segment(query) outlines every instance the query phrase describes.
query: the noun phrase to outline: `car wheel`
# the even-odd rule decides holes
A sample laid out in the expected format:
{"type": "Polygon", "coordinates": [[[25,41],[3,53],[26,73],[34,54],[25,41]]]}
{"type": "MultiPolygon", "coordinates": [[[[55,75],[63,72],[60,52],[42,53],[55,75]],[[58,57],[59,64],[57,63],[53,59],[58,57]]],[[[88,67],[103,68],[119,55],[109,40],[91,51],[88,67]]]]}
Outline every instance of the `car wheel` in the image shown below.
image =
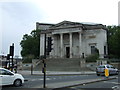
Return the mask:
{"type": "Polygon", "coordinates": [[[116,74],[117,75],[120,73],[117,71],[116,74]]]}
{"type": "Polygon", "coordinates": [[[101,75],[97,73],[97,76],[99,76],[101,75]]]}
{"type": "Polygon", "coordinates": [[[97,72],[96,71],[97,76],[99,76],[101,75],[97,72]]]}
{"type": "Polygon", "coordinates": [[[19,79],[18,79],[14,81],[14,86],[16,86],[17,87],[22,85],[22,81],[19,79]]]}

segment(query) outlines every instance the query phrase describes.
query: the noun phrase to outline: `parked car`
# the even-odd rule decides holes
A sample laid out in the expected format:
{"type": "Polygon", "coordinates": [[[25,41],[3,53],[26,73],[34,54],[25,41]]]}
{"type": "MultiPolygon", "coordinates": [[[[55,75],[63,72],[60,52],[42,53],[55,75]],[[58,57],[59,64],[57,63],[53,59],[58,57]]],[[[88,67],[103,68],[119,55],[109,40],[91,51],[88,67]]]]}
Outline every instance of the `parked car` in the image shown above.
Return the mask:
{"type": "Polygon", "coordinates": [[[118,69],[112,66],[112,65],[106,64],[108,65],[99,65],[96,69],[96,73],[98,76],[101,75],[105,75],[105,69],[108,69],[109,73],[109,75],[115,74],[118,75],[118,69]]]}
{"type": "Polygon", "coordinates": [[[12,85],[17,86],[17,87],[22,85],[24,83],[24,79],[22,75],[20,74],[16,74],[12,72],[11,71],[4,68],[0,68],[0,86],[7,85],[12,85]]]}

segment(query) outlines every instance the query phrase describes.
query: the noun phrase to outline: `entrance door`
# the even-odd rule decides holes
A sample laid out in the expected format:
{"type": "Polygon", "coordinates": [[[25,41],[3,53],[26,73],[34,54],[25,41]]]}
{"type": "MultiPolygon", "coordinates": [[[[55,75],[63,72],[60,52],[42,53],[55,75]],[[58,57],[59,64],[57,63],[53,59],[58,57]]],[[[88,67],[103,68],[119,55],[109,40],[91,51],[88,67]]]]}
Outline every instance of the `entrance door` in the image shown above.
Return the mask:
{"type": "Polygon", "coordinates": [[[66,58],[69,58],[70,56],[70,47],[66,47],[66,58]]]}

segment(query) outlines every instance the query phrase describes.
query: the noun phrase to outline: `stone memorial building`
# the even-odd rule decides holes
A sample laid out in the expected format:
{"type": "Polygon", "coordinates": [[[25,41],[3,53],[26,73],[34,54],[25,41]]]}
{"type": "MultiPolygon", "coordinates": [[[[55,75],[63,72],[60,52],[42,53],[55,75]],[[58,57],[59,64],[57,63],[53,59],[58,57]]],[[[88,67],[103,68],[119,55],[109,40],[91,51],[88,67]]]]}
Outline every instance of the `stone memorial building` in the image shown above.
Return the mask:
{"type": "Polygon", "coordinates": [[[47,43],[48,36],[52,38],[52,49],[48,56],[50,58],[78,58],[87,57],[89,55],[96,53],[96,49],[99,52],[100,58],[104,58],[105,55],[107,55],[107,30],[105,26],[101,24],[89,23],[83,23],[67,21],[62,21],[62,22],[55,24],[39,23],[38,21],[36,24],[36,29],[37,29],[41,30],[40,37],[40,56],[44,55],[45,34],[46,32],[46,45],[47,43]]]}

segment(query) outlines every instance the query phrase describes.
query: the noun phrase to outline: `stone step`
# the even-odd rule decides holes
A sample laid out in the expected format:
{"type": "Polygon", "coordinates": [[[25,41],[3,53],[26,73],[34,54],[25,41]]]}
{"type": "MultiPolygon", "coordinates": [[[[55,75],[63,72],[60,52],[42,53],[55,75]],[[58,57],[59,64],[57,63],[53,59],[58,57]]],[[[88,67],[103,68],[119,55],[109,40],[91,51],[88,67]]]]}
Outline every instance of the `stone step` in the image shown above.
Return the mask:
{"type": "MultiPolygon", "coordinates": [[[[54,71],[79,71],[90,70],[86,67],[82,68],[80,66],[80,60],[82,59],[73,59],[75,58],[71,59],[64,59],[58,58],[56,59],[48,59],[46,60],[46,64],[47,70],[54,71]]],[[[34,70],[41,69],[42,71],[43,63],[39,63],[34,69],[34,70]]]]}

